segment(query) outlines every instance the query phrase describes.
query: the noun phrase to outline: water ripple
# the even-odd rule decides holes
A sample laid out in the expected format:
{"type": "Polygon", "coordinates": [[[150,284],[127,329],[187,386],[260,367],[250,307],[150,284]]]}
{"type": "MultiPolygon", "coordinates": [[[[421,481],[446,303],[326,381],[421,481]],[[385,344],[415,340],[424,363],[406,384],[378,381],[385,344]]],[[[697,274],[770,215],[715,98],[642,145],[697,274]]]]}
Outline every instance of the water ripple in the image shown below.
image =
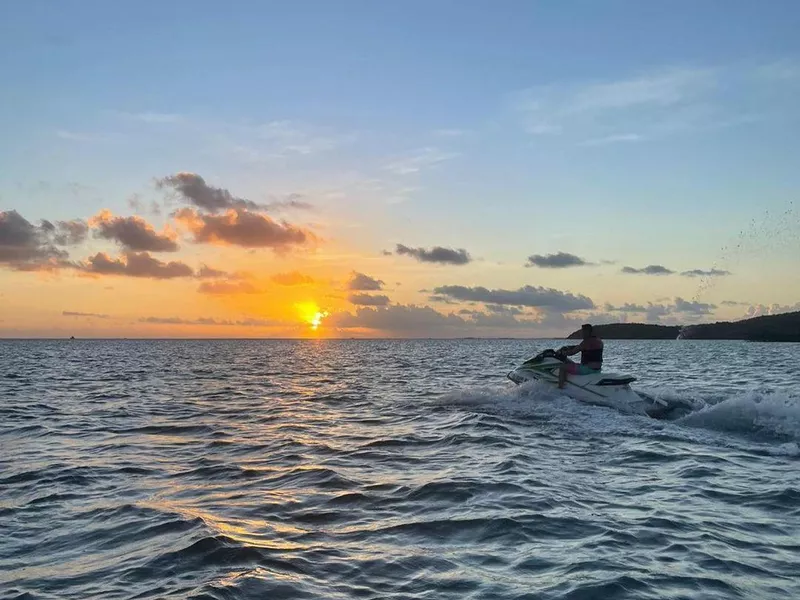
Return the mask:
{"type": "Polygon", "coordinates": [[[256,342],[232,341],[0,341],[0,531],[0,597],[17,599],[132,599],[361,598],[546,599],[779,598],[800,596],[797,571],[800,560],[800,398],[800,375],[785,366],[798,363],[800,345],[771,346],[774,359],[764,366],[757,343],[609,342],[610,369],[641,371],[646,391],[683,403],[688,410],[670,422],[627,416],[541,390],[517,388],[503,379],[505,372],[533,349],[528,341],[424,341],[256,342]]]}

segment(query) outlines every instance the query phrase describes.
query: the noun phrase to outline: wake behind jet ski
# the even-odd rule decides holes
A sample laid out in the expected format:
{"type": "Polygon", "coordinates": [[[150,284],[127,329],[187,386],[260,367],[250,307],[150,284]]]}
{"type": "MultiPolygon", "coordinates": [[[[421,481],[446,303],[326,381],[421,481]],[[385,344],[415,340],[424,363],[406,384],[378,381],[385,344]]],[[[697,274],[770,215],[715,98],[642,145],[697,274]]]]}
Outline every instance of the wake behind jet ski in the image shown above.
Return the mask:
{"type": "MultiPolygon", "coordinates": [[[[561,391],[577,400],[590,404],[612,407],[624,413],[644,415],[659,418],[669,410],[669,405],[662,400],[638,394],[629,385],[637,378],[628,374],[610,373],[598,371],[587,374],[568,375],[565,387],[561,391]]],[[[563,352],[550,349],[546,349],[523,363],[506,376],[517,385],[532,381],[538,381],[552,386],[554,390],[558,390],[559,370],[568,360],[563,352]]]]}

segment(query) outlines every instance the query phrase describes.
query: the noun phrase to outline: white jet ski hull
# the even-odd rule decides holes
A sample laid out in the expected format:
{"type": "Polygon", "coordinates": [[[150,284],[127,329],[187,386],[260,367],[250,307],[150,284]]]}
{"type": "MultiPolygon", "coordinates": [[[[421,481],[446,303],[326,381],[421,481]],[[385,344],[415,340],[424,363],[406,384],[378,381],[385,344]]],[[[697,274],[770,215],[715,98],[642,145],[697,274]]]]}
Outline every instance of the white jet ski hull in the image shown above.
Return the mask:
{"type": "Polygon", "coordinates": [[[518,385],[533,381],[541,382],[579,401],[589,404],[610,407],[627,414],[636,414],[657,417],[668,408],[666,403],[660,400],[642,396],[633,390],[629,385],[636,378],[625,374],[602,372],[586,375],[568,375],[565,388],[558,390],[558,375],[560,366],[564,362],[552,350],[546,351],[527,361],[517,368],[508,373],[507,377],[518,385]]]}

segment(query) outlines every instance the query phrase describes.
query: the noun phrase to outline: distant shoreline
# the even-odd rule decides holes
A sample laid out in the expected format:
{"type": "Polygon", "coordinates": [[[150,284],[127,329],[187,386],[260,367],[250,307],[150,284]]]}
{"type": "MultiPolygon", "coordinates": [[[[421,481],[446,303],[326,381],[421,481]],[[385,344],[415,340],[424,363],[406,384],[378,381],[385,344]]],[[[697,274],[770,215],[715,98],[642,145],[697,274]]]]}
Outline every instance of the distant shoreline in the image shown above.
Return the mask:
{"type": "MultiPolygon", "coordinates": [[[[790,313],[752,318],[739,321],[686,325],[664,325],[637,323],[596,324],[594,329],[600,337],[611,340],[732,340],[758,342],[783,342],[800,343],[800,311],[790,313]]],[[[470,336],[397,337],[357,337],[353,336],[331,337],[121,337],[0,337],[0,342],[19,341],[64,341],[68,342],[95,341],[307,341],[446,341],[499,340],[534,342],[565,339],[560,336],[527,337],[523,336],[470,336]]],[[[570,334],[566,339],[578,339],[581,335],[580,330],[570,334]]]]}
{"type": "MultiPolygon", "coordinates": [[[[731,322],[720,322],[679,326],[671,326],[635,323],[621,323],[596,325],[594,329],[601,338],[623,340],[733,340],[759,342],[800,342],[800,311],[782,314],[757,317],[731,322]]],[[[567,339],[579,339],[582,333],[578,330],[569,335],[567,339]]]]}

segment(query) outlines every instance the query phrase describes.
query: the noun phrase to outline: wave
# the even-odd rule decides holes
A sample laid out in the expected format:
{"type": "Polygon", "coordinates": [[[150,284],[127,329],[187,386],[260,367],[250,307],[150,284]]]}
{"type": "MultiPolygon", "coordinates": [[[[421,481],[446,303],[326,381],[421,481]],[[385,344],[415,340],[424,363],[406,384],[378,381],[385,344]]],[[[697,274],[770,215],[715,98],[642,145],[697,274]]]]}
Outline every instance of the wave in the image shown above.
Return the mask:
{"type": "Polygon", "coordinates": [[[742,394],[730,397],[713,404],[706,404],[694,412],[682,418],[679,422],[685,425],[729,432],[754,434],[784,439],[787,443],[800,441],[800,398],[782,392],[747,392],[742,394]]]}
{"type": "MultiPolygon", "coordinates": [[[[733,395],[695,394],[655,388],[648,391],[645,395],[665,400],[672,410],[666,420],[671,424],[689,428],[749,436],[756,441],[779,442],[769,453],[779,455],[800,456],[800,396],[782,391],[747,391],[733,395]]],[[[582,426],[608,433],[631,427],[634,422],[639,428],[656,427],[659,422],[645,417],[624,415],[610,408],[586,405],[569,397],[548,385],[534,382],[512,387],[500,385],[467,388],[446,393],[438,397],[438,404],[489,409],[493,413],[530,419],[560,420],[569,421],[576,426],[582,426]]]]}

